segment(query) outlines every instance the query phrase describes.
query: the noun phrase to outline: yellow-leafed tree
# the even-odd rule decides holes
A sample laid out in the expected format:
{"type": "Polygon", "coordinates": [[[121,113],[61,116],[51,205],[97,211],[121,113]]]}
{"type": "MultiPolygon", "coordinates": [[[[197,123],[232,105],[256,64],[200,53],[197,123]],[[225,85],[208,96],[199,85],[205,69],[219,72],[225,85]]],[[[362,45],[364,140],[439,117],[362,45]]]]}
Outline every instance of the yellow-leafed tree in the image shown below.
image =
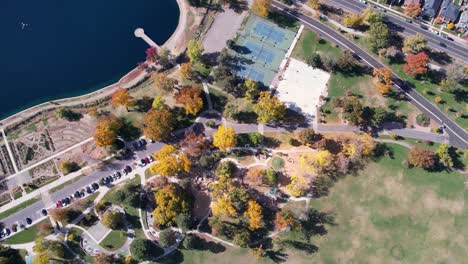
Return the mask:
{"type": "Polygon", "coordinates": [[[309,188],[309,181],[301,174],[295,174],[290,176],[290,182],[291,183],[286,186],[286,190],[288,191],[291,196],[298,197],[303,196],[309,188]]]}
{"type": "Polygon", "coordinates": [[[121,122],[115,117],[113,116],[108,116],[102,118],[97,122],[94,136],[97,146],[102,147],[109,146],[113,144],[117,138],[117,132],[122,126],[121,122]]]}
{"type": "Polygon", "coordinates": [[[189,172],[191,167],[191,163],[188,157],[183,153],[178,152],[174,146],[170,145],[166,145],[161,148],[161,150],[153,154],[153,156],[156,162],[150,168],[151,172],[165,176],[173,176],[178,173],[183,172],[189,172]]]}
{"type": "Polygon", "coordinates": [[[212,210],[214,216],[229,216],[233,217],[237,215],[237,213],[232,203],[229,198],[225,197],[222,197],[215,202],[213,203],[212,210]]]}
{"type": "Polygon", "coordinates": [[[294,226],[297,224],[297,221],[292,213],[292,212],[287,209],[281,209],[283,210],[277,212],[276,214],[275,223],[275,229],[279,231],[287,227],[294,226]]]}
{"type": "Polygon", "coordinates": [[[180,65],[180,74],[183,79],[187,79],[188,80],[192,79],[194,73],[193,70],[193,66],[191,62],[187,62],[189,63],[184,63],[180,65]]]}
{"type": "Polygon", "coordinates": [[[229,127],[219,126],[218,131],[213,134],[213,145],[218,148],[222,151],[225,151],[235,146],[237,142],[237,141],[234,129],[229,127]]]}
{"type": "Polygon", "coordinates": [[[385,68],[376,69],[373,70],[373,73],[376,84],[376,87],[380,93],[384,95],[389,93],[393,84],[392,77],[392,73],[389,69],[385,68]]]}
{"type": "Polygon", "coordinates": [[[253,110],[258,115],[257,121],[261,123],[265,123],[278,122],[284,119],[286,112],[286,108],[284,104],[277,97],[272,95],[271,92],[260,92],[260,95],[257,104],[254,105],[253,110]]]}
{"type": "Polygon", "coordinates": [[[111,103],[112,107],[117,108],[115,107],[121,106],[125,107],[127,110],[128,112],[128,107],[130,107],[134,105],[135,103],[133,97],[129,95],[128,91],[122,88],[118,88],[113,94],[111,99],[111,103]]]}
{"type": "Polygon", "coordinates": [[[252,11],[259,16],[263,17],[267,17],[269,13],[268,7],[271,3],[271,0],[255,0],[252,6],[252,11]]]}
{"type": "Polygon", "coordinates": [[[262,207],[254,200],[249,200],[248,203],[247,209],[243,216],[245,216],[249,218],[249,229],[252,231],[256,230],[261,227],[262,221],[262,207]]]}
{"type": "Polygon", "coordinates": [[[165,139],[169,136],[172,130],[175,121],[171,112],[167,108],[163,107],[160,109],[150,109],[146,114],[144,118],[144,126],[143,131],[145,136],[153,140],[158,141],[165,139]]]}

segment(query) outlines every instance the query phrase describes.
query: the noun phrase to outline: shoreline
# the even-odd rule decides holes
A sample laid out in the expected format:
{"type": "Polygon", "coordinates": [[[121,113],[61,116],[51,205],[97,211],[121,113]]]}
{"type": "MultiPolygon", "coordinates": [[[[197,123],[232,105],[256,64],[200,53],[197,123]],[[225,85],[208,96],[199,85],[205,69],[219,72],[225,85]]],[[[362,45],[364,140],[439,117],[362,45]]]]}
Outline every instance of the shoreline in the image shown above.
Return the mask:
{"type": "MultiPolygon", "coordinates": [[[[130,87],[144,78],[147,74],[137,66],[125,74],[116,82],[88,93],[76,96],[62,98],[45,102],[32,106],[8,116],[0,120],[0,129],[4,129],[7,131],[8,127],[28,118],[30,118],[43,111],[50,110],[60,106],[68,106],[76,104],[82,104],[81,100],[89,100],[94,101],[99,99],[98,96],[109,95],[119,87],[128,86],[130,87]]],[[[179,7],[179,19],[177,27],[173,34],[169,38],[162,46],[165,47],[173,45],[177,42],[184,30],[187,15],[186,0],[176,0],[179,7]]]]}

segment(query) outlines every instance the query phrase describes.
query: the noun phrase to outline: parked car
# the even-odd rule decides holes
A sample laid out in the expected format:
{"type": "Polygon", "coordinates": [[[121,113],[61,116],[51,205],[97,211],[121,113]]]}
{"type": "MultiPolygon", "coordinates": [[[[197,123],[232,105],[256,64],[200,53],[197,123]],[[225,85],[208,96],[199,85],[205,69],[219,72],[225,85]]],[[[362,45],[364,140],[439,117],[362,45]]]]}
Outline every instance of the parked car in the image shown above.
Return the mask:
{"type": "Polygon", "coordinates": [[[92,186],[94,190],[100,189],[99,188],[99,184],[95,183],[92,183],[92,186]]]}
{"type": "Polygon", "coordinates": [[[63,206],[61,200],[58,200],[56,203],[56,207],[59,208],[63,206]]]}
{"type": "Polygon", "coordinates": [[[91,194],[93,191],[90,186],[87,186],[86,188],[86,192],[89,194],[91,194]]]}
{"type": "Polygon", "coordinates": [[[47,216],[48,213],[46,209],[42,209],[42,211],[41,212],[43,216],[47,216]]]}
{"type": "Polygon", "coordinates": [[[15,224],[11,226],[11,229],[13,232],[17,232],[18,231],[17,226],[16,224],[15,224]]]}
{"type": "Polygon", "coordinates": [[[150,159],[147,157],[145,157],[144,159],[145,161],[146,166],[147,165],[151,163],[150,159]]]}
{"type": "Polygon", "coordinates": [[[26,217],[26,222],[29,226],[32,222],[32,219],[28,217],[27,219],[26,217]]]}
{"type": "Polygon", "coordinates": [[[147,158],[151,161],[149,162],[154,162],[154,159],[152,155],[149,155],[147,158]]]}
{"type": "Polygon", "coordinates": [[[8,228],[4,228],[2,232],[3,232],[5,236],[9,236],[11,233],[10,229],[8,228]]]}
{"type": "Polygon", "coordinates": [[[147,145],[147,143],[145,139],[140,139],[139,142],[140,142],[142,146],[147,145]]]}
{"type": "Polygon", "coordinates": [[[69,197],[65,197],[67,198],[64,198],[67,204],[70,204],[71,202],[70,198],[69,197]]]}
{"type": "Polygon", "coordinates": [[[128,172],[126,173],[130,173],[132,170],[132,168],[131,167],[127,165],[125,168],[125,170],[128,172]]]}

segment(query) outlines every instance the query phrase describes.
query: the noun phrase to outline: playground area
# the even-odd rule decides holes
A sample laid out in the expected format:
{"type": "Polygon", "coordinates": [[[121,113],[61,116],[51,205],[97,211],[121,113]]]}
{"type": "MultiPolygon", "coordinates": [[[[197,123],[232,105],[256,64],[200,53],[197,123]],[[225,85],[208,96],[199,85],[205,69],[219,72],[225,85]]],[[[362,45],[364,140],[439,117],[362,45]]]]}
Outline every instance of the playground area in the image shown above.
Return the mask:
{"type": "Polygon", "coordinates": [[[256,16],[251,16],[247,22],[243,30],[239,35],[233,48],[236,52],[236,56],[238,57],[238,61],[234,68],[238,75],[244,78],[250,78],[256,81],[261,82],[266,86],[269,86],[277,73],[278,69],[294,38],[295,33],[287,29],[281,28],[271,22],[256,16]]]}

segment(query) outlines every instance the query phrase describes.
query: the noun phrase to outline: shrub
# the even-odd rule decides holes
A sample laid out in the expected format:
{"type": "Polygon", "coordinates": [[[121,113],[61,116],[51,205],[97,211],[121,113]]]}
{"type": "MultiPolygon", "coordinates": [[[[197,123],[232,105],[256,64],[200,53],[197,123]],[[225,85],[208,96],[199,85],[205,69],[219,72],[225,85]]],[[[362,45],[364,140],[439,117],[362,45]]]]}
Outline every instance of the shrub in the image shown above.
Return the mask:
{"type": "Polygon", "coordinates": [[[216,122],[212,120],[209,120],[205,122],[205,125],[208,127],[212,128],[216,128],[216,122]]]}
{"type": "Polygon", "coordinates": [[[138,261],[141,262],[145,261],[151,259],[149,258],[153,255],[152,253],[154,246],[150,240],[146,239],[134,239],[130,245],[130,252],[133,258],[138,261]]]}
{"type": "Polygon", "coordinates": [[[61,171],[65,174],[68,174],[72,172],[78,171],[80,168],[80,166],[75,162],[65,161],[61,163],[60,166],[61,171]]]}
{"type": "Polygon", "coordinates": [[[392,133],[389,135],[391,139],[392,138],[394,140],[398,140],[399,138],[398,134],[394,133],[392,133]]]}
{"type": "Polygon", "coordinates": [[[436,96],[434,99],[435,103],[440,104],[438,103],[442,103],[442,98],[440,96],[436,96]]]}
{"type": "Polygon", "coordinates": [[[215,175],[218,177],[230,177],[234,172],[236,168],[236,166],[233,162],[229,161],[225,162],[223,162],[219,164],[217,170],[216,168],[215,175]]]}
{"type": "Polygon", "coordinates": [[[190,229],[191,225],[191,218],[190,214],[186,213],[182,213],[182,214],[177,215],[176,220],[177,226],[184,232],[190,229]]]}
{"type": "Polygon", "coordinates": [[[168,247],[172,245],[176,242],[176,233],[173,231],[169,229],[163,229],[159,234],[159,244],[164,247],[168,247]]]}
{"type": "Polygon", "coordinates": [[[272,169],[267,169],[265,173],[263,178],[263,182],[268,185],[272,186],[277,184],[278,179],[278,175],[276,171],[272,169]]]}
{"type": "Polygon", "coordinates": [[[183,241],[182,244],[185,249],[192,249],[196,248],[196,247],[199,242],[199,240],[197,236],[190,234],[186,236],[183,241]]]}
{"type": "Polygon", "coordinates": [[[250,241],[250,235],[248,231],[246,230],[241,230],[235,234],[233,238],[233,242],[237,245],[244,248],[248,246],[248,244],[250,241]]]}
{"type": "Polygon", "coordinates": [[[274,157],[272,161],[272,167],[275,171],[279,171],[279,170],[283,169],[285,163],[283,159],[278,157],[274,157]]]}
{"type": "Polygon", "coordinates": [[[427,115],[423,114],[419,114],[416,118],[416,122],[419,126],[428,127],[430,124],[430,119],[427,115]]]}

